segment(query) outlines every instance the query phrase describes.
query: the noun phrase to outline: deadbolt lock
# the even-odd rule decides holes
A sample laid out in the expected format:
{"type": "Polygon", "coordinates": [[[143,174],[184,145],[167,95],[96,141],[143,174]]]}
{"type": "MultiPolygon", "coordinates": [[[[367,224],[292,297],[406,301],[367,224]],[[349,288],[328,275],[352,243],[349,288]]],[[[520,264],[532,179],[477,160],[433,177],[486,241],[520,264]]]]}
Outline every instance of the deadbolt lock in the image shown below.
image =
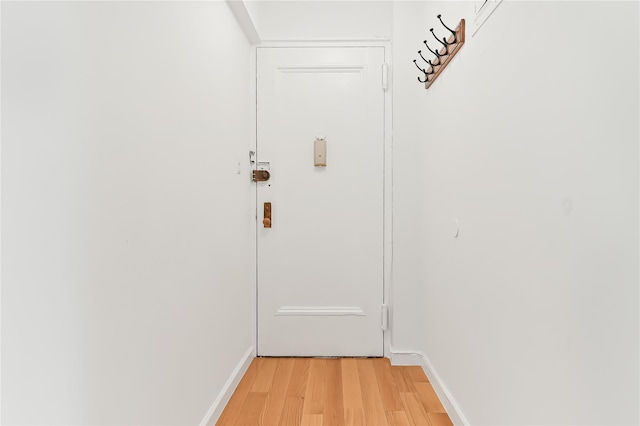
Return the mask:
{"type": "Polygon", "coordinates": [[[253,170],[252,179],[253,182],[261,182],[268,181],[270,178],[270,172],[266,170],[253,170]]]}

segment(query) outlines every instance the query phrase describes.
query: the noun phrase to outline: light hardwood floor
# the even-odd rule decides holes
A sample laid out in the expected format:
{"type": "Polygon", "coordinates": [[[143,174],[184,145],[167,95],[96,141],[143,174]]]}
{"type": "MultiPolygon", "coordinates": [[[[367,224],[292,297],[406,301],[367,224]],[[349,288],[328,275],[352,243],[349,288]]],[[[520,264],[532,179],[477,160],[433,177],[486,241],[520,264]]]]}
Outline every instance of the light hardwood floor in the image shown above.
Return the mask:
{"type": "Polygon", "coordinates": [[[332,359],[298,358],[256,358],[251,364],[219,419],[216,425],[264,425],[268,426],[289,425],[324,425],[337,426],[360,425],[376,426],[381,425],[409,425],[442,426],[452,424],[421,367],[391,366],[387,358],[354,358],[332,359]]]}

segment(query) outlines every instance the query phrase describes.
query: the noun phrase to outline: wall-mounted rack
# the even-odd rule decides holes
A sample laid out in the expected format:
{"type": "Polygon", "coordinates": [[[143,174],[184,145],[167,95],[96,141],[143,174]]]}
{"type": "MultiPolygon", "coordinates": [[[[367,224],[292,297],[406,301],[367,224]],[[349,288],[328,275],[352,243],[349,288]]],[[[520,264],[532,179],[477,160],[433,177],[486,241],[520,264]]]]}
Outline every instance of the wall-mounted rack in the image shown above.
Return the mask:
{"type": "Polygon", "coordinates": [[[428,50],[434,55],[433,60],[425,58],[421,49],[418,52],[421,58],[428,65],[428,69],[420,67],[415,59],[413,61],[416,66],[424,75],[423,80],[418,76],[418,81],[425,84],[425,89],[428,89],[435,81],[457,53],[465,42],[465,20],[461,19],[457,27],[453,30],[446,25],[442,20],[440,15],[437,16],[441,23],[451,34],[448,38],[444,37],[441,39],[436,35],[433,28],[429,29],[433,36],[442,46],[439,50],[431,48],[426,40],[423,41],[428,50]]]}

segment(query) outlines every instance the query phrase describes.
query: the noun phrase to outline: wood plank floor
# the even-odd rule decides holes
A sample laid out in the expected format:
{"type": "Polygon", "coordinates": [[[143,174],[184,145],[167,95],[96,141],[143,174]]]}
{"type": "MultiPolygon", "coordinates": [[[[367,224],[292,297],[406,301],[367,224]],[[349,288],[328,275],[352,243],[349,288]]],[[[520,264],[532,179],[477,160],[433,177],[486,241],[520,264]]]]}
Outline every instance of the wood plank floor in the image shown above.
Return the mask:
{"type": "Polygon", "coordinates": [[[453,425],[450,420],[421,367],[391,366],[387,358],[354,358],[332,359],[300,358],[256,358],[251,364],[216,424],[220,426],[245,425],[257,425],[276,426],[282,425],[337,426],[361,425],[374,426],[414,425],[437,426],[453,425]]]}

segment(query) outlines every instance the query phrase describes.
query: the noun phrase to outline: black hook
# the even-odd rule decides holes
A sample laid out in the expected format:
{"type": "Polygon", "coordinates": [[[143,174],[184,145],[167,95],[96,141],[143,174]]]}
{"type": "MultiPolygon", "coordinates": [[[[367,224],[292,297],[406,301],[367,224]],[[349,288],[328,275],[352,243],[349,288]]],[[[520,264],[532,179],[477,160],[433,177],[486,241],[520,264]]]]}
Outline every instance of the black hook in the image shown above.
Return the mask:
{"type": "Polygon", "coordinates": [[[433,28],[431,28],[430,31],[439,43],[443,45],[445,52],[440,54],[439,56],[444,56],[448,55],[448,44],[446,40],[447,39],[443,37],[443,41],[442,41],[436,36],[433,28]]]}
{"type": "MultiPolygon", "coordinates": [[[[440,13],[437,17],[445,28],[451,32],[454,37],[453,41],[452,43],[448,43],[447,41],[447,44],[454,44],[457,42],[457,35],[455,31],[451,29],[443,22],[441,18],[441,14],[440,13]]],[[[446,42],[446,40],[444,41],[446,42]]]]}
{"type": "Polygon", "coordinates": [[[429,77],[428,76],[434,72],[429,73],[424,69],[420,68],[417,64],[417,60],[414,59],[413,61],[417,68],[425,75],[425,79],[424,81],[419,78],[421,77],[418,77],[418,81],[422,83],[425,83],[429,81],[429,77]]]}
{"type": "Polygon", "coordinates": [[[420,50],[418,52],[421,58],[431,66],[431,72],[427,72],[427,74],[432,74],[435,72],[434,69],[435,65],[430,61],[432,60],[427,60],[422,54],[420,50]]]}
{"type": "Polygon", "coordinates": [[[425,80],[421,80],[420,77],[417,77],[418,81],[421,83],[427,83],[429,80],[428,74],[425,73],[425,80]]]}
{"type": "Polygon", "coordinates": [[[437,50],[435,51],[431,49],[428,45],[426,40],[423,41],[423,42],[426,46],[429,51],[438,57],[438,66],[440,63],[440,56],[442,56],[437,50]]]}
{"type": "Polygon", "coordinates": [[[415,64],[419,71],[424,72],[422,73],[427,74],[426,70],[421,68],[417,65],[417,60],[414,59],[413,62],[415,64]]]}

